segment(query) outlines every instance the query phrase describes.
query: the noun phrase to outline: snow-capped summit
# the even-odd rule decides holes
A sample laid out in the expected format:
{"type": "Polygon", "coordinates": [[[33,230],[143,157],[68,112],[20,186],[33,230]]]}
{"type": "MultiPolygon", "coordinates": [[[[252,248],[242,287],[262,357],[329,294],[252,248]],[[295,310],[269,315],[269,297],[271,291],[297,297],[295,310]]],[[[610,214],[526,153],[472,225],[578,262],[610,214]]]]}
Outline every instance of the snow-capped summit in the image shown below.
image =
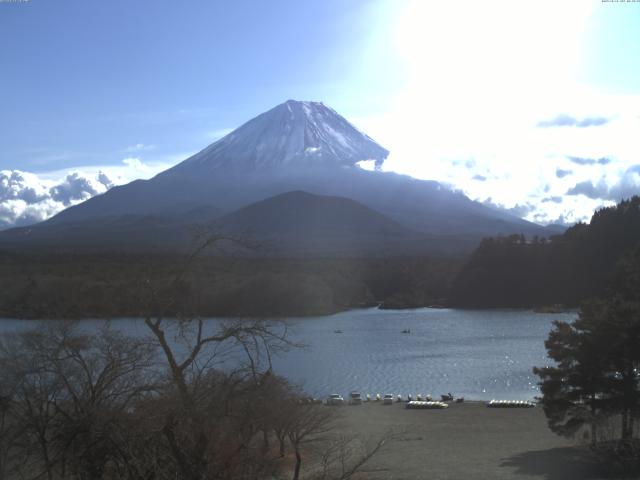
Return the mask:
{"type": "MultiPolygon", "coordinates": [[[[61,212],[45,223],[52,226],[74,223],[111,221],[115,218],[131,223],[133,218],[141,219],[141,229],[149,217],[160,217],[173,226],[176,219],[210,218],[214,212],[228,215],[246,206],[292,191],[301,191],[314,195],[347,198],[370,208],[413,231],[433,235],[454,235],[463,245],[472,245],[482,237],[519,232],[543,236],[547,234],[541,227],[472,201],[459,192],[454,192],[435,182],[416,179],[381,170],[370,171],[353,166],[365,160],[380,165],[389,153],[333,110],[321,103],[289,100],[249,121],[228,135],[188,159],[148,180],[139,180],[117,187],[61,212]]],[[[291,204],[305,200],[303,195],[285,196],[291,204]]],[[[327,209],[320,208],[314,213],[308,213],[314,218],[329,214],[327,209]]]]}
{"type": "Polygon", "coordinates": [[[167,172],[176,173],[189,173],[216,170],[239,173],[270,169],[294,169],[312,167],[325,167],[352,166],[361,161],[374,160],[378,166],[387,158],[389,152],[352,125],[343,117],[332,109],[319,102],[289,100],[251,120],[216,142],[212,144],[167,172]]]}

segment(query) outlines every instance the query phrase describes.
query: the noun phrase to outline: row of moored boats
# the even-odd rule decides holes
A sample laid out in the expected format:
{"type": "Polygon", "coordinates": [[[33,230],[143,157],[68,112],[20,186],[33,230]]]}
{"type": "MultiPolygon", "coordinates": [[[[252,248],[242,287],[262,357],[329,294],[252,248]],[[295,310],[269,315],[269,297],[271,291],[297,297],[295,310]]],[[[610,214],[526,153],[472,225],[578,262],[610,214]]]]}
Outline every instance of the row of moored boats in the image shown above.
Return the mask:
{"type": "MultiPolygon", "coordinates": [[[[464,401],[463,397],[456,398],[451,394],[441,395],[441,401],[434,401],[429,394],[423,395],[419,394],[414,397],[411,395],[407,395],[406,400],[400,395],[386,394],[382,396],[379,394],[372,395],[368,394],[364,397],[358,392],[351,392],[348,397],[348,402],[339,394],[331,394],[327,399],[325,403],[328,405],[342,405],[346,403],[350,405],[359,405],[365,402],[380,402],[386,405],[403,402],[404,400],[407,409],[441,409],[448,408],[450,402],[460,403],[464,401]]],[[[497,400],[493,399],[485,405],[490,408],[530,408],[535,407],[535,402],[524,400],[497,400]]]]}
{"type": "Polygon", "coordinates": [[[522,400],[492,400],[487,403],[487,407],[492,408],[532,408],[536,405],[534,402],[522,400]]]}

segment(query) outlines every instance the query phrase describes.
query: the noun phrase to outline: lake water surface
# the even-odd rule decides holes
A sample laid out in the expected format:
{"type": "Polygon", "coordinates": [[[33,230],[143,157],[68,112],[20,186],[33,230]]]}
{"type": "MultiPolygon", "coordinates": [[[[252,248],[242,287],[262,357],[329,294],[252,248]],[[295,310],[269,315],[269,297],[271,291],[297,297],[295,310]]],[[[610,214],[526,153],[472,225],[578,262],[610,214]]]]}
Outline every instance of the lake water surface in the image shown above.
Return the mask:
{"type": "Polygon", "coordinates": [[[537,377],[532,374],[532,367],[552,364],[543,345],[555,319],[570,321],[576,317],[575,313],[545,314],[516,310],[476,310],[426,309],[389,311],[373,309],[342,312],[332,316],[292,320],[295,336],[311,345],[307,351],[290,351],[286,357],[276,360],[276,370],[302,383],[307,391],[320,395],[334,392],[344,394],[355,389],[363,393],[426,394],[438,395],[448,392],[471,399],[531,399],[538,394],[537,377]],[[411,334],[402,334],[404,329],[409,329],[411,334]]]}
{"type": "MultiPolygon", "coordinates": [[[[554,319],[570,321],[576,317],[576,313],[542,314],[519,310],[464,310],[442,309],[390,310],[365,309],[343,312],[330,316],[288,319],[294,339],[309,345],[305,349],[288,352],[274,361],[274,370],[300,384],[312,395],[320,397],[336,392],[345,395],[355,389],[362,393],[431,394],[435,397],[447,392],[470,399],[531,399],[538,395],[537,378],[532,373],[532,367],[548,365],[552,362],[547,358],[544,343],[554,319]],[[402,333],[406,328],[410,333],[402,333]]],[[[140,320],[121,319],[112,321],[112,325],[131,334],[145,334],[145,327],[140,320]]],[[[27,321],[0,319],[0,333],[24,329],[34,323],[27,321]]],[[[96,329],[101,321],[87,320],[87,327],[96,329]]]]}

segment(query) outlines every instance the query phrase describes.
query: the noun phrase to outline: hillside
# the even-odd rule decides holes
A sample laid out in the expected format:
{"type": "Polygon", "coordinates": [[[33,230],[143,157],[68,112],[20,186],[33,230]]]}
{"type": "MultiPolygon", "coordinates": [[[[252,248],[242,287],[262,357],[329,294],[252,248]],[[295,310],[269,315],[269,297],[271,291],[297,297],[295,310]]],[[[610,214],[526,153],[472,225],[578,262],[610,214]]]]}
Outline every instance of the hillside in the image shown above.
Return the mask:
{"type": "Polygon", "coordinates": [[[506,237],[488,238],[483,241],[462,269],[453,284],[450,299],[453,305],[467,307],[531,307],[558,304],[575,307],[586,298],[603,293],[610,281],[617,263],[624,254],[640,245],[640,197],[634,197],[613,207],[603,208],[594,214],[589,224],[578,224],[567,230],[564,234],[552,237],[549,241],[536,239],[528,241],[517,235],[506,237]]]}
{"type": "MultiPolygon", "coordinates": [[[[345,198],[357,202],[396,223],[395,230],[410,230],[429,239],[418,247],[431,252],[465,253],[484,236],[523,233],[527,235],[546,235],[545,228],[471,200],[460,192],[455,192],[437,182],[421,180],[389,172],[364,170],[358,166],[360,161],[373,161],[377,167],[382,166],[389,152],[329,107],[317,102],[301,102],[290,100],[258,116],[186,160],[148,180],[139,180],[117,187],[63,211],[47,221],[18,230],[0,233],[0,247],[13,248],[17,241],[24,248],[73,248],[90,251],[127,248],[135,245],[143,247],[148,238],[148,248],[183,251],[189,243],[186,232],[222,215],[229,215],[244,207],[287,192],[303,191],[316,195],[345,198]],[[193,210],[216,214],[194,218],[193,210]],[[131,228],[131,218],[138,224],[131,228]]],[[[342,231],[346,238],[337,240],[338,229],[333,229],[334,249],[327,238],[322,254],[344,254],[344,244],[351,245],[355,239],[352,232],[342,231]]],[[[277,224],[273,223],[274,232],[266,232],[271,224],[264,222],[260,228],[264,236],[278,237],[277,224]]],[[[348,252],[368,254],[370,247],[364,245],[348,252]]],[[[353,210],[350,222],[358,224],[353,210]]],[[[366,209],[359,212],[367,217],[366,209]]],[[[392,243],[389,250],[397,249],[392,243]]]]}
{"type": "Polygon", "coordinates": [[[300,191],[286,193],[246,206],[231,214],[221,217],[214,222],[214,229],[223,232],[227,232],[241,238],[248,238],[261,243],[260,253],[315,256],[330,255],[361,255],[386,253],[398,254],[404,249],[421,250],[421,235],[416,233],[385,216],[355,201],[342,197],[334,197],[315,195],[300,191]]]}

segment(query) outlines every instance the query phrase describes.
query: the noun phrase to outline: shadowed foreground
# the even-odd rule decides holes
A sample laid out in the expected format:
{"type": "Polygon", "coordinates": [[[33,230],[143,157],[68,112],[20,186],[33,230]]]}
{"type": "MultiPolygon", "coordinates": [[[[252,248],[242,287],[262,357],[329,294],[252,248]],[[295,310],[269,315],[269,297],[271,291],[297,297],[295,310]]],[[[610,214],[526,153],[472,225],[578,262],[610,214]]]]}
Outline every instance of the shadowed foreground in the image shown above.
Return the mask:
{"type": "Polygon", "coordinates": [[[393,427],[405,430],[399,440],[390,443],[368,463],[362,478],[372,479],[469,479],[473,478],[547,480],[597,479],[600,468],[590,456],[588,449],[554,435],[548,430],[542,409],[487,409],[483,403],[452,404],[448,410],[404,410],[404,403],[385,407],[376,401],[362,406],[343,407],[344,416],[341,427],[348,433],[369,437],[379,435],[393,427]]]}

